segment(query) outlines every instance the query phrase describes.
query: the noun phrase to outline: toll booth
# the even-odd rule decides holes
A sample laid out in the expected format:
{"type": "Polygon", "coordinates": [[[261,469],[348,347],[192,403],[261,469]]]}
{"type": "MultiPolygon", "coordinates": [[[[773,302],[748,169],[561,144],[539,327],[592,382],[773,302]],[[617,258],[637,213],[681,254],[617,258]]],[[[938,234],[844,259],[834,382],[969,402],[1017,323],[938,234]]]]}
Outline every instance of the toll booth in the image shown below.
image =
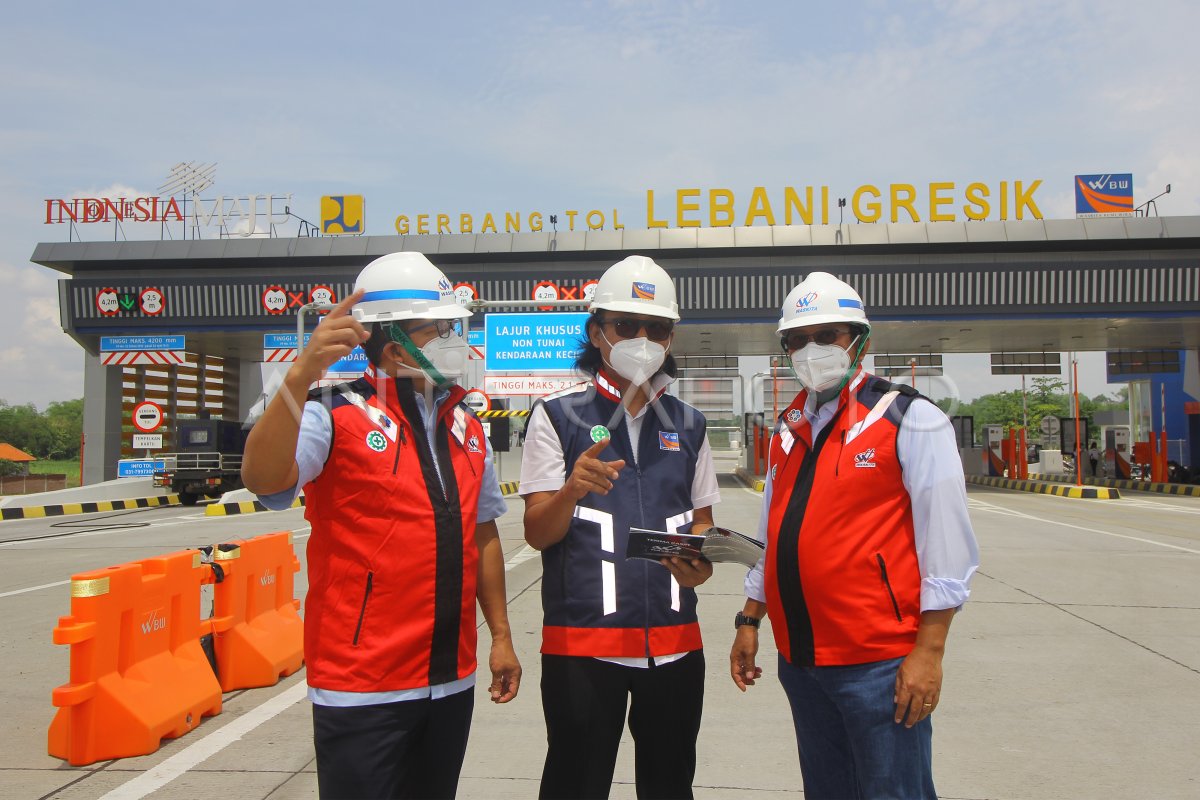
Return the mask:
{"type": "MultiPolygon", "coordinates": [[[[485,432],[488,437],[493,453],[504,452],[509,452],[511,444],[511,430],[510,417],[495,417],[482,420],[485,432]]],[[[489,410],[497,411],[508,410],[508,399],[493,399],[490,403],[489,410]]]]}
{"type": "Polygon", "coordinates": [[[766,414],[762,412],[745,412],[743,416],[743,427],[742,432],[745,445],[743,452],[743,467],[751,474],[760,475],[765,473],[768,450],[768,444],[771,431],[766,427],[766,414]]]}
{"type": "Polygon", "coordinates": [[[1104,455],[1106,467],[1106,476],[1122,480],[1131,480],[1131,461],[1130,432],[1128,427],[1122,426],[1111,426],[1106,430],[1104,455]]]}
{"type": "Polygon", "coordinates": [[[972,448],[975,446],[973,416],[952,416],[950,419],[955,435],[957,441],[957,445],[960,450],[972,448]]]}
{"type": "Polygon", "coordinates": [[[1005,461],[1003,449],[1004,437],[1004,428],[1000,425],[985,425],[983,429],[984,435],[984,455],[986,474],[995,477],[1003,477],[1005,473],[1005,461]]]}
{"type": "MultiPolygon", "coordinates": [[[[1076,454],[1076,423],[1075,418],[1060,418],[1060,449],[1064,455],[1074,458],[1076,454]]],[[[1087,458],[1088,445],[1090,442],[1088,420],[1080,417],[1079,422],[1080,452],[1083,459],[1087,458]]]]}

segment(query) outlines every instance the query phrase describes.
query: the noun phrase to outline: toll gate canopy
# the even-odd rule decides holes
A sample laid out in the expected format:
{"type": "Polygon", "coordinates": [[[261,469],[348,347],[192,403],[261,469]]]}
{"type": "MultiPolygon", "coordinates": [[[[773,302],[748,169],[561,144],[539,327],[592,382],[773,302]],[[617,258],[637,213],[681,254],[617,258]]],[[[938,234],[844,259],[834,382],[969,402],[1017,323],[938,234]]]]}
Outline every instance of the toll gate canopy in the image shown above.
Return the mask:
{"type": "Polygon", "coordinates": [[[787,226],[351,237],[241,238],[153,241],[41,243],[30,260],[60,272],[59,295],[62,326],[85,350],[85,483],[115,477],[124,422],[121,370],[112,350],[113,337],[128,337],[153,353],[154,342],[182,343],[201,368],[215,358],[226,385],[220,408],[244,418],[263,395],[264,335],[294,333],[297,308],[314,299],[337,299],[351,292],[356,274],[373,258],[395,251],[422,251],[468,294],[500,304],[493,311],[525,311],[502,303],[532,299],[538,286],[552,285],[560,298],[579,298],[607,267],[630,254],[650,255],[676,282],[682,319],[672,350],[676,355],[719,358],[777,353],[775,329],[783,296],[810,271],[828,271],[851,283],[863,297],[873,326],[872,349],[876,354],[1005,353],[1049,351],[1193,351],[1200,348],[1200,217],[1136,217],[1094,219],[787,226]]]}

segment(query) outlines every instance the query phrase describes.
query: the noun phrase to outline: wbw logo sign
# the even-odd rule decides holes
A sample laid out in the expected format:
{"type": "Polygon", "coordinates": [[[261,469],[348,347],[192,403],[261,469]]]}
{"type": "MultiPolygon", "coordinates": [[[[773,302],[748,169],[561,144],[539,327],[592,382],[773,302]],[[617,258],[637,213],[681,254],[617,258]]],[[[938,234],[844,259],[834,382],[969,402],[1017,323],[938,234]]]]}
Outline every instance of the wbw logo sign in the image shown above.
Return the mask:
{"type": "Polygon", "coordinates": [[[275,573],[267,571],[260,578],[260,585],[265,587],[266,586],[273,585],[276,581],[275,573]]]}
{"type": "Polygon", "coordinates": [[[1118,174],[1076,175],[1075,182],[1076,218],[1091,218],[1109,216],[1132,216],[1134,211],[1132,173],[1118,174]]]}
{"type": "Polygon", "coordinates": [[[164,609],[160,608],[154,610],[149,613],[141,624],[142,633],[147,635],[158,631],[163,630],[167,627],[167,618],[161,613],[164,609]]]}

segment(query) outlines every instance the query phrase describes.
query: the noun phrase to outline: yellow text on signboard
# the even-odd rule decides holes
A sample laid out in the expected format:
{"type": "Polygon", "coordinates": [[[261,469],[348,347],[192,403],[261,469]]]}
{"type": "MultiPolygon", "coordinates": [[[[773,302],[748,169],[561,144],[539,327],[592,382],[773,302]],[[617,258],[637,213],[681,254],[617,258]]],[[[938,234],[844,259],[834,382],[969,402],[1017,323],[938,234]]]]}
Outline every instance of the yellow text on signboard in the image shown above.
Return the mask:
{"type": "MultiPolygon", "coordinates": [[[[968,220],[985,220],[995,215],[1001,220],[1043,219],[1033,196],[1043,181],[1037,179],[1032,181],[1001,181],[995,185],[982,182],[971,182],[960,190],[955,182],[934,182],[918,187],[914,184],[896,183],[881,187],[870,184],[859,185],[849,196],[847,205],[851,216],[863,223],[880,222],[887,215],[890,222],[957,222],[959,211],[968,220]]],[[[654,190],[647,190],[646,214],[647,228],[725,227],[763,225],[826,225],[831,223],[831,211],[837,209],[829,186],[787,187],[773,194],[764,187],[754,187],[747,197],[724,187],[705,190],[697,188],[676,189],[671,199],[660,199],[654,190]]]]}

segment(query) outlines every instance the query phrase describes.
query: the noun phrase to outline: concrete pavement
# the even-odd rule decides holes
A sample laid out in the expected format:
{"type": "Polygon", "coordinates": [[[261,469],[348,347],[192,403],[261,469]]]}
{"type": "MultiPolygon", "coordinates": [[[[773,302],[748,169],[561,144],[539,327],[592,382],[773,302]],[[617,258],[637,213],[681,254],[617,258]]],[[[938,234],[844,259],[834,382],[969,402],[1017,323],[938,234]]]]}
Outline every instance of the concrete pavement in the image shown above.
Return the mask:
{"type": "MultiPolygon", "coordinates": [[[[1153,497],[1094,503],[972,486],[968,490],[983,560],[971,601],[954,624],[946,657],[943,701],[935,716],[935,775],[943,798],[1189,798],[1200,796],[1195,759],[1200,739],[1200,499],[1153,497]]],[[[272,688],[230,693],[222,714],[151,755],[74,769],[45,754],[45,731],[51,717],[49,690],[66,680],[66,649],[49,644],[49,626],[68,607],[62,589],[38,589],[58,563],[78,565],[82,546],[91,560],[104,558],[112,546],[165,551],[204,534],[213,540],[254,533],[247,525],[294,527],[302,561],[306,528],[298,510],[241,517],[180,519],[179,528],[159,527],[0,548],[7,563],[24,565],[0,584],[0,674],[6,696],[0,771],[5,796],[28,798],[315,798],[309,709],[302,696],[303,672],[272,688]]],[[[803,797],[787,705],[776,679],[770,635],[762,636],[764,680],[744,695],[727,678],[733,614],[741,605],[741,568],[718,564],[714,578],[700,589],[708,674],[696,798],[803,797]]],[[[515,500],[500,524],[508,568],[511,622],[525,673],[521,695],[508,706],[493,706],[480,685],[472,735],[459,793],[460,798],[534,798],[545,747],[539,695],[540,563],[520,538],[521,503],[515,500]]],[[[754,527],[760,496],[724,480],[717,522],[745,531],[754,527]]],[[[632,743],[625,735],[611,797],[634,798],[632,743]]],[[[126,549],[107,563],[142,555],[126,549]]]]}

